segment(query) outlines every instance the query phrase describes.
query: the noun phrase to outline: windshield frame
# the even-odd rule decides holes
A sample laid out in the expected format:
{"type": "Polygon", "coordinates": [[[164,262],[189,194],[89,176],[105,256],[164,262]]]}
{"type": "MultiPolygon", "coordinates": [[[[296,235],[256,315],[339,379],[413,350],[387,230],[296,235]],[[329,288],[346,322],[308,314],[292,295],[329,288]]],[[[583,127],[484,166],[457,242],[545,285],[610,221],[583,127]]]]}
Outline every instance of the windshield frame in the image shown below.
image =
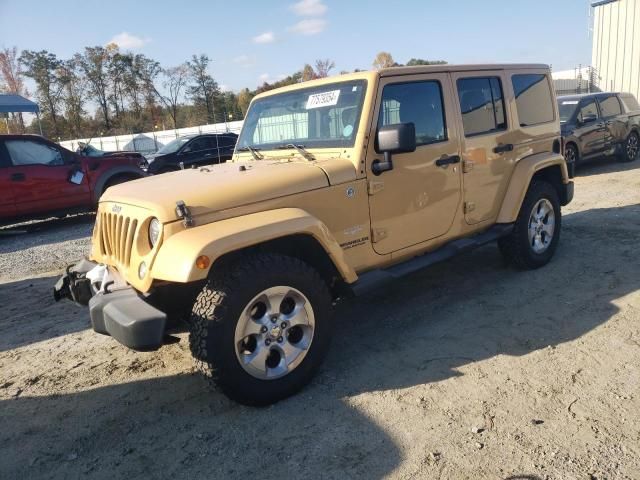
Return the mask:
{"type": "MultiPolygon", "coordinates": [[[[315,85],[311,85],[307,87],[287,90],[280,93],[274,93],[255,99],[252,103],[245,117],[242,129],[237,139],[235,151],[240,153],[249,146],[257,150],[264,151],[281,149],[286,145],[294,143],[307,149],[322,149],[353,148],[356,143],[368,94],[369,82],[368,78],[353,78],[315,85]],[[344,87],[346,85],[358,86],[362,88],[359,101],[353,105],[345,108],[356,108],[352,131],[349,137],[341,138],[328,138],[324,139],[314,138],[286,138],[272,142],[254,143],[253,139],[259,118],[255,121],[255,126],[251,124],[251,114],[261,102],[271,102],[280,97],[294,94],[303,96],[326,92],[344,87]],[[246,134],[249,138],[243,144],[243,138],[246,134]]],[[[301,113],[311,108],[298,111],[301,113]]]]}

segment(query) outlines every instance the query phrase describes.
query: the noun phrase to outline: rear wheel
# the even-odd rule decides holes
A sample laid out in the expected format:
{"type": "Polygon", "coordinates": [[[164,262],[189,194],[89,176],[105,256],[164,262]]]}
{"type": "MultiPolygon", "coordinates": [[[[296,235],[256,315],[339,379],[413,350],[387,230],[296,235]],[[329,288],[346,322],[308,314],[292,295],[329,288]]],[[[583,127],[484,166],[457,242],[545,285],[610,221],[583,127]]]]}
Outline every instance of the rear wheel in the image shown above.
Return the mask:
{"type": "Polygon", "coordinates": [[[640,137],[637,132],[631,132],[627,138],[623,146],[623,150],[619,156],[620,161],[625,162],[629,162],[634,161],[637,157],[640,150],[640,137]]]}
{"type": "Polygon", "coordinates": [[[551,184],[545,181],[534,180],[531,184],[523,202],[512,232],[498,241],[500,250],[506,259],[518,268],[525,269],[534,269],[546,265],[553,256],[559,242],[561,226],[561,211],[557,192],[551,184]]]}
{"type": "Polygon", "coordinates": [[[295,393],[310,381],[324,358],[328,349],[331,332],[331,298],[326,284],[314,269],[298,259],[278,254],[258,254],[216,271],[198,296],[191,317],[190,347],[195,358],[204,362],[214,380],[227,396],[241,403],[251,405],[264,405],[276,402],[295,393]]]}

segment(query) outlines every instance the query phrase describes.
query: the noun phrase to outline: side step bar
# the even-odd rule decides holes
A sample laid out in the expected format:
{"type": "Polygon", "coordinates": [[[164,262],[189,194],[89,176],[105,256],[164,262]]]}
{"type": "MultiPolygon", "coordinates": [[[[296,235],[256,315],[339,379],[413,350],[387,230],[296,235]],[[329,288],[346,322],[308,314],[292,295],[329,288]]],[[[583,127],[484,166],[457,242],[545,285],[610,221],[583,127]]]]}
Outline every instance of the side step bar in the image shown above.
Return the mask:
{"type": "Polygon", "coordinates": [[[454,240],[431,252],[415,257],[386,269],[375,269],[360,275],[359,279],[349,287],[355,296],[363,295],[392,281],[432,265],[496,240],[510,233],[513,228],[513,224],[496,224],[484,232],[471,237],[454,240]]]}

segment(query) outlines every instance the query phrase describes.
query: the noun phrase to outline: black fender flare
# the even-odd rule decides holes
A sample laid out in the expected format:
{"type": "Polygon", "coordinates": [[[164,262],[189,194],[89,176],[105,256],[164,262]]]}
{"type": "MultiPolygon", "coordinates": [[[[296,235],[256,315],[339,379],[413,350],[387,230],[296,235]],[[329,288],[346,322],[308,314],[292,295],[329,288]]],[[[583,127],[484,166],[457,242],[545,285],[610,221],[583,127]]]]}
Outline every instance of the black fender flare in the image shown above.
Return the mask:
{"type": "Polygon", "coordinates": [[[93,193],[93,201],[96,205],[104,191],[105,187],[111,179],[119,175],[126,174],[138,178],[142,178],[146,175],[139,168],[129,165],[124,165],[120,166],[117,166],[110,169],[103,173],[98,179],[95,185],[93,193]]]}

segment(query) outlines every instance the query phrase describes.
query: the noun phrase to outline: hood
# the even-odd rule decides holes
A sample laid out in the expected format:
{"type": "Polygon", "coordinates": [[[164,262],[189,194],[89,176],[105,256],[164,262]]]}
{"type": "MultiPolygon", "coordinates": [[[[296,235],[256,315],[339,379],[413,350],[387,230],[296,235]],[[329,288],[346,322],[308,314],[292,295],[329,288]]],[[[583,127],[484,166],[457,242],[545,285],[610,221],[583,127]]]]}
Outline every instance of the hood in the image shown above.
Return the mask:
{"type": "Polygon", "coordinates": [[[333,161],[310,162],[304,161],[272,161],[266,160],[247,162],[234,162],[162,174],[120,184],[109,188],[101,198],[101,202],[112,202],[133,205],[149,209],[164,223],[177,220],[175,212],[176,201],[183,200],[194,216],[214,211],[218,211],[329,186],[331,177],[342,180],[351,177],[355,179],[355,168],[350,161],[337,159],[333,161]]]}

